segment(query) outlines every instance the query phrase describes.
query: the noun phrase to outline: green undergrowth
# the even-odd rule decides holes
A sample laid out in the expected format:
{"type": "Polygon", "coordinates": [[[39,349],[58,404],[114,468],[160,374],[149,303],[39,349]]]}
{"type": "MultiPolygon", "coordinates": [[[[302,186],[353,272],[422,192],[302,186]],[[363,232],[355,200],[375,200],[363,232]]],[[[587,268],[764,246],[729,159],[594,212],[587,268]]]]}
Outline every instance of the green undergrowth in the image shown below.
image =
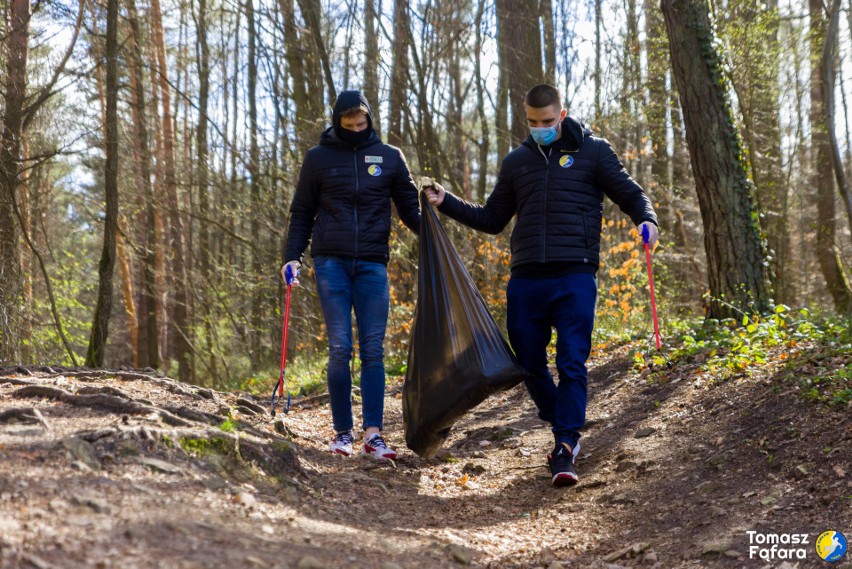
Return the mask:
{"type": "MultiPolygon", "coordinates": [[[[676,366],[689,366],[695,374],[708,374],[716,384],[733,378],[750,377],[772,364],[777,366],[772,373],[773,380],[778,382],[776,389],[780,392],[792,386],[803,398],[830,405],[848,406],[852,400],[852,319],[816,316],[806,309],[794,310],[779,304],[770,314],[746,314],[738,319],[686,319],[667,323],[666,334],[669,340],[663,351],[676,366]]],[[[651,350],[634,349],[631,353],[635,369],[641,369],[653,362],[655,370],[663,370],[653,374],[651,379],[665,377],[665,359],[651,350]]]]}
{"type": "MultiPolygon", "coordinates": [[[[298,357],[287,363],[285,374],[286,387],[292,397],[307,397],[325,392],[327,388],[326,380],[327,374],[327,357],[324,353],[310,357],[298,357]]],[[[268,399],[272,393],[279,375],[279,368],[264,371],[232,382],[222,388],[226,391],[239,391],[254,394],[268,399]]],[[[407,367],[406,363],[387,359],[385,363],[386,375],[389,381],[396,377],[404,375],[407,367]]],[[[354,386],[360,386],[360,358],[354,357],[350,368],[354,386]]]]}

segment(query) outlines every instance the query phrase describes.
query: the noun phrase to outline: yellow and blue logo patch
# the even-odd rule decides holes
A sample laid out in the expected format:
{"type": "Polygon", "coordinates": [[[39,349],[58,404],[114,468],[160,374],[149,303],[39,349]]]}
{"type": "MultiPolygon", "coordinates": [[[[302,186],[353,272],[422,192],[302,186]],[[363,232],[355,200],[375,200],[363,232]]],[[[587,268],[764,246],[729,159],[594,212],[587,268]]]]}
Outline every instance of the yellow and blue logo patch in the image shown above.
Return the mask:
{"type": "Polygon", "coordinates": [[[816,540],[815,547],[818,556],[825,561],[830,562],[835,562],[841,559],[846,553],[848,546],[847,540],[841,532],[832,530],[828,530],[820,534],[816,540]]]}
{"type": "Polygon", "coordinates": [[[368,174],[372,176],[377,176],[381,175],[382,171],[381,167],[375,164],[371,164],[367,169],[368,174]]]}
{"type": "Polygon", "coordinates": [[[572,166],[574,162],[573,156],[569,155],[564,155],[566,156],[562,156],[559,160],[559,165],[563,168],[568,168],[572,166]]]}

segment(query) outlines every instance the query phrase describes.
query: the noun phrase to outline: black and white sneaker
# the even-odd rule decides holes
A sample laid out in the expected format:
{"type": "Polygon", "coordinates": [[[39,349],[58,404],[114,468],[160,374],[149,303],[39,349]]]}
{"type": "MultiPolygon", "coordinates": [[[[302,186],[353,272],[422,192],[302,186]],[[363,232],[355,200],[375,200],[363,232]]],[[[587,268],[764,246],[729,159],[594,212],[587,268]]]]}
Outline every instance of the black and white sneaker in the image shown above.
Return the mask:
{"type": "Polygon", "coordinates": [[[578,478],[574,466],[574,462],[580,450],[579,442],[572,450],[564,443],[559,443],[547,457],[552,476],[552,482],[555,487],[561,487],[572,486],[578,482],[578,478]]]}
{"type": "Polygon", "coordinates": [[[353,450],[354,438],[350,430],[345,432],[336,433],[330,444],[330,449],[331,451],[348,457],[352,455],[353,450]]]}

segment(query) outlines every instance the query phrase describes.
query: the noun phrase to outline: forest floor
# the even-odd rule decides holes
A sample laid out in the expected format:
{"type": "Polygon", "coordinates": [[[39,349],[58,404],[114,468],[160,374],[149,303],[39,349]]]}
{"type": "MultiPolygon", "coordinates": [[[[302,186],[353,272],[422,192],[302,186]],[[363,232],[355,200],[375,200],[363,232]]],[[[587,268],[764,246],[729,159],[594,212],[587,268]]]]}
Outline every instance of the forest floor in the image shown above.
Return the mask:
{"type": "MultiPolygon", "coordinates": [[[[463,566],[504,568],[735,567],[852,567],[852,553],[833,566],[819,559],[813,547],[819,533],[838,529],[852,541],[852,412],[803,399],[792,384],[782,380],[780,362],[717,384],[691,363],[660,374],[637,373],[624,346],[593,355],[590,365],[589,417],[577,466],[581,482],[573,488],[553,489],[545,459],[553,437],[538,419],[523,386],[493,396],[457,423],[439,458],[422,459],[404,448],[401,402],[402,378],[388,378],[385,435],[401,454],[395,463],[327,453],[331,414],[322,398],[298,402],[276,424],[255,397],[203,389],[141,372],[20,368],[0,370],[0,567],[161,567],[426,568],[463,566]],[[750,547],[759,534],[807,534],[806,559],[750,557],[750,547]]],[[[803,351],[797,363],[806,374],[809,354],[803,351]]]]}

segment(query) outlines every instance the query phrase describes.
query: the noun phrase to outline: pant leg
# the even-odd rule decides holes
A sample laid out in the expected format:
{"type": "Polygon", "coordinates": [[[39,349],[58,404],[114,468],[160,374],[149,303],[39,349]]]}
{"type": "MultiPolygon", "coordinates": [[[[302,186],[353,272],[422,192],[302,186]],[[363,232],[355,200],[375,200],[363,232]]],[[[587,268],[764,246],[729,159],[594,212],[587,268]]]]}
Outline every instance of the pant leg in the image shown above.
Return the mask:
{"type": "Polygon", "coordinates": [[[381,430],[383,426],[383,417],[385,386],[384,352],[383,347],[389,311],[389,286],[386,266],[382,263],[357,260],[353,282],[353,301],[359,338],[361,365],[361,384],[363,428],[375,427],[381,430]]]}
{"type": "Polygon", "coordinates": [[[353,341],[351,316],[352,308],[352,282],[351,271],[354,260],[349,258],[328,256],[318,256],[314,258],[317,289],[327,329],[329,352],[327,378],[333,424],[335,432],[351,431],[353,425],[351,395],[352,383],[350,368],[353,341]]]}
{"type": "Polygon", "coordinates": [[[555,403],[555,420],[553,424],[553,431],[557,442],[567,442],[573,449],[580,437],[580,430],[585,422],[587,399],[587,373],[586,362],[590,354],[597,292],[596,277],[591,274],[572,274],[558,278],[559,284],[553,288],[558,292],[553,304],[553,322],[557,332],[556,355],[556,365],[559,379],[555,403]]]}
{"type": "Polygon", "coordinates": [[[550,310],[548,298],[550,294],[543,279],[520,278],[512,277],[507,286],[507,328],[511,345],[520,365],[533,375],[524,382],[527,390],[539,410],[539,418],[553,424],[556,416],[557,389],[547,365],[547,347],[550,342],[552,334],[550,310]]]}

